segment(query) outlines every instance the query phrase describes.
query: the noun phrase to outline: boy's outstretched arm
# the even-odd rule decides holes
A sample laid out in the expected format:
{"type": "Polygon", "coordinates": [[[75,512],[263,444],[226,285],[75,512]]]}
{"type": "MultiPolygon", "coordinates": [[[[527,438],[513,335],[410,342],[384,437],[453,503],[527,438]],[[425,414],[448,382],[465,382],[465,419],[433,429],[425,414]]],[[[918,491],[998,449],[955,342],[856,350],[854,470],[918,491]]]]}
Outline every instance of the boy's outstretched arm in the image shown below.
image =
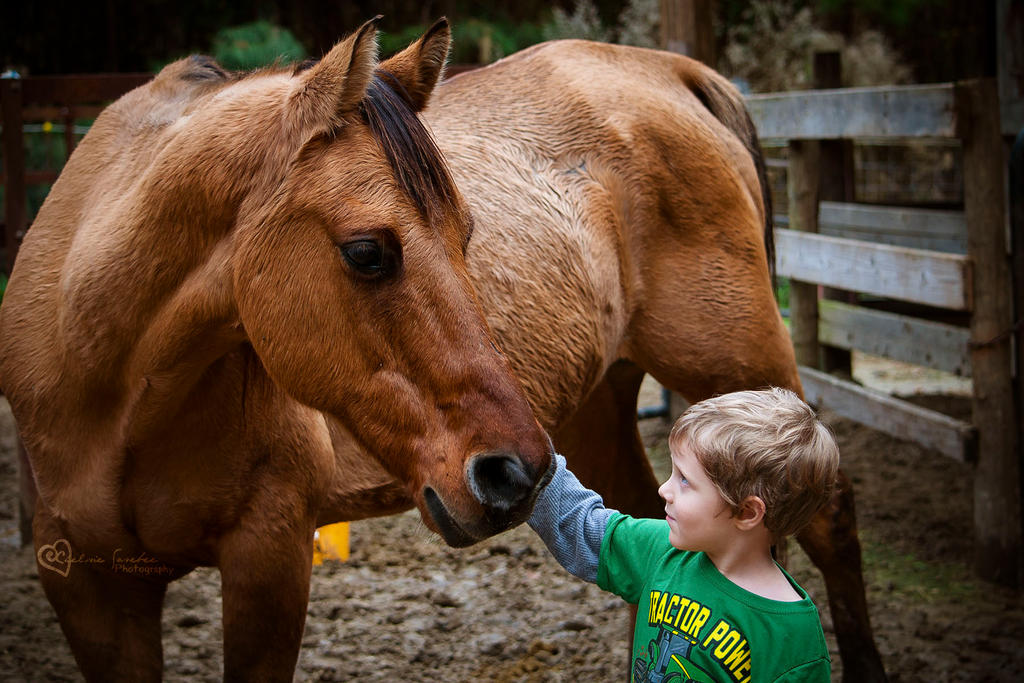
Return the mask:
{"type": "Polygon", "coordinates": [[[560,564],[570,573],[591,583],[596,583],[600,550],[608,520],[616,511],[605,507],[599,494],[583,486],[575,476],[567,469],[564,457],[556,453],[556,471],[551,481],[538,497],[531,517],[528,522],[560,564]]]}

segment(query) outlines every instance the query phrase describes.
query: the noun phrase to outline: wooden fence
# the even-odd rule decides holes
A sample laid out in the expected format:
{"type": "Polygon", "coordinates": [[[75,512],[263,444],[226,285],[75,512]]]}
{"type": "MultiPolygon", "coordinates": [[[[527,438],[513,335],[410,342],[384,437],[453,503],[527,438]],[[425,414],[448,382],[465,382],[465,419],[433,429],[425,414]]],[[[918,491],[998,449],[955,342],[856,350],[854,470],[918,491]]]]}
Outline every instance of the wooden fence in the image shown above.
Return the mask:
{"type": "Polygon", "coordinates": [[[1007,235],[1004,150],[995,82],[980,81],[956,84],[824,90],[750,96],[747,103],[763,140],[784,140],[788,146],[788,228],[776,230],[778,274],[790,278],[792,336],[808,401],[898,437],[914,440],[946,456],[971,463],[974,471],[975,568],[983,577],[1017,586],[1022,578],[1021,474],[1011,355],[1015,328],[1011,250],[1007,235]],[[858,205],[849,201],[823,201],[823,180],[835,176],[835,157],[825,154],[828,144],[865,137],[890,140],[955,139],[963,146],[964,211],[942,211],[858,205]],[[972,377],[972,422],[964,422],[822,372],[831,350],[864,352],[972,377]],[[917,315],[888,312],[865,306],[819,296],[833,289],[917,304],[917,315]],[[958,314],[969,322],[965,327],[943,321],[958,314]]]}

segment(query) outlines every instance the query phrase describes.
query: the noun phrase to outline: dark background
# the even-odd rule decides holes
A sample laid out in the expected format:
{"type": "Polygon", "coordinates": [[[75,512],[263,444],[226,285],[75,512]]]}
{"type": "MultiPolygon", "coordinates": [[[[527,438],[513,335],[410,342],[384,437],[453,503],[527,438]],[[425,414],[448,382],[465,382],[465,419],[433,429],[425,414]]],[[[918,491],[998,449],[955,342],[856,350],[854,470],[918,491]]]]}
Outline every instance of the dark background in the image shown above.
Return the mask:
{"type": "MultiPolygon", "coordinates": [[[[216,30],[264,18],[291,31],[312,56],[319,56],[344,35],[375,14],[385,15],[380,28],[391,33],[413,24],[425,25],[444,15],[456,23],[472,18],[511,24],[543,21],[550,16],[552,3],[547,0],[518,0],[501,4],[479,0],[383,0],[347,2],[316,0],[242,0],[238,2],[213,2],[206,0],[50,0],[42,2],[15,0],[6,4],[0,19],[0,60],[4,69],[15,68],[24,75],[152,71],[164,63],[187,54],[208,51],[216,30]]],[[[810,5],[828,28],[849,36],[868,29],[881,30],[912,69],[916,82],[934,82],[995,75],[995,2],[990,0],[790,0],[795,6],[810,5]]],[[[741,21],[750,0],[716,0],[715,5],[715,33],[721,44],[725,28],[741,21]]],[[[611,26],[624,6],[624,0],[594,0],[604,21],[611,26]]],[[[559,0],[556,5],[572,10],[573,0],[559,0]]]]}

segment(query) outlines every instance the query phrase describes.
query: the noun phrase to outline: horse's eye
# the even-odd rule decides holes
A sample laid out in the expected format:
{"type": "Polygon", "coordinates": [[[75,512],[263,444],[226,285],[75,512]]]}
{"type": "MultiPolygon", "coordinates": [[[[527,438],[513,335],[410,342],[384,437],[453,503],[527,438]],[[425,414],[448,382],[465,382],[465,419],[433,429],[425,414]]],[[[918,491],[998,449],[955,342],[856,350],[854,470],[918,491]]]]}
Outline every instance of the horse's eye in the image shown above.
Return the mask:
{"type": "Polygon", "coordinates": [[[366,274],[372,274],[380,271],[383,265],[383,251],[377,242],[370,240],[360,240],[345,244],[341,247],[342,253],[348,263],[357,270],[366,274]]]}
{"type": "Polygon", "coordinates": [[[384,277],[392,274],[396,269],[398,258],[396,251],[380,241],[373,239],[363,238],[343,244],[339,248],[347,264],[358,274],[364,277],[371,278],[384,277]]]}

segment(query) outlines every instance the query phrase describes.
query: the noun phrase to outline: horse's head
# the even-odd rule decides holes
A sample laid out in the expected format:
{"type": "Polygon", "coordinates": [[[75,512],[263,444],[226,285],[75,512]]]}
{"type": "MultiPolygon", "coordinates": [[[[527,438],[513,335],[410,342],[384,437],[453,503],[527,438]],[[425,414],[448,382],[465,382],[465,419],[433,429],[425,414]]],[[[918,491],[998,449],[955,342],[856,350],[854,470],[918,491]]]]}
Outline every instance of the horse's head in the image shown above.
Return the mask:
{"type": "Polygon", "coordinates": [[[297,400],[337,417],[395,478],[407,486],[427,524],[453,545],[467,545],[524,520],[551,464],[549,444],[507,362],[494,343],[468,275],[465,253],[473,221],[430,135],[417,117],[440,77],[449,47],[449,27],[443,20],[403,52],[382,63],[377,62],[375,28],[369,23],[314,65],[290,75],[282,91],[278,144],[299,139],[270,195],[242,205],[234,238],[233,287],[239,316],[249,341],[272,379],[297,400]]]}

